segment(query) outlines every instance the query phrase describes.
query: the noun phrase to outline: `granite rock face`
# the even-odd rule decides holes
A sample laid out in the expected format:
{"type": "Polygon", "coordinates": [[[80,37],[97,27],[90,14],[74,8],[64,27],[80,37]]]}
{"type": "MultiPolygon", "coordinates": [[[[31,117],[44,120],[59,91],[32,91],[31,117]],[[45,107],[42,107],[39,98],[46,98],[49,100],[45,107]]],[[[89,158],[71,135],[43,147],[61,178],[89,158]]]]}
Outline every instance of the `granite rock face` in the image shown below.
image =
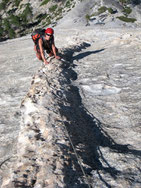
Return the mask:
{"type": "MultiPolygon", "coordinates": [[[[85,182],[76,157],[72,147],[68,131],[66,127],[68,126],[72,126],[70,119],[73,111],[71,109],[71,102],[68,98],[68,93],[70,100],[72,100],[71,94],[74,95],[75,93],[70,93],[71,86],[69,86],[70,80],[70,76],[68,70],[69,62],[63,64],[57,61],[53,61],[46,67],[39,69],[38,74],[33,77],[29,91],[21,103],[21,107],[22,117],[21,124],[16,146],[17,152],[12,156],[13,160],[8,162],[5,172],[2,185],[3,188],[22,187],[65,187],[65,184],[70,187],[73,187],[77,183],[79,187],[88,185],[85,182]],[[8,175],[8,168],[11,170],[8,175]],[[68,74],[68,77],[63,75],[68,74]]],[[[73,100],[75,101],[75,97],[73,100]]]]}
{"type": "MultiPolygon", "coordinates": [[[[7,163],[11,162],[14,158],[12,154],[16,152],[16,143],[20,128],[19,123],[21,119],[21,113],[20,108],[21,101],[26,94],[30,86],[32,78],[36,71],[39,67],[39,63],[34,63],[35,57],[33,50],[33,46],[29,39],[22,37],[24,38],[3,42],[0,45],[0,61],[1,65],[0,74],[0,82],[1,80],[0,89],[0,126],[0,143],[1,141],[0,148],[0,180],[2,176],[7,174],[7,163]],[[30,57],[34,60],[31,62],[27,61],[30,57]],[[26,45],[28,41],[30,45],[26,45]]],[[[0,184],[1,186],[1,179],[0,184]]]]}
{"type": "MultiPolygon", "coordinates": [[[[27,63],[25,67],[29,66],[28,70],[38,70],[31,80],[31,72],[26,71],[30,74],[30,80],[27,84],[22,82],[24,90],[20,88],[23,92],[20,99],[21,107],[21,113],[19,113],[19,104],[15,104],[15,108],[20,115],[12,126],[9,125],[11,120],[3,123],[13,131],[8,131],[9,136],[14,137],[15,141],[11,140],[11,146],[9,151],[5,149],[5,155],[1,156],[1,188],[24,187],[55,187],[81,188],[90,187],[98,187],[139,188],[141,185],[140,177],[141,167],[141,155],[140,142],[141,138],[140,121],[140,102],[141,96],[140,91],[141,85],[140,66],[141,48],[140,44],[141,38],[141,33],[139,30],[123,29],[106,29],[98,28],[87,28],[87,36],[85,28],[78,28],[66,30],[58,29],[56,33],[58,46],[62,57],[61,61],[50,59],[50,64],[44,67],[33,67],[27,63]],[[28,89],[31,81],[31,86],[29,90],[28,89]],[[18,129],[15,133],[16,126],[18,129]]],[[[33,64],[34,55],[26,52],[25,58],[21,42],[21,59],[18,64],[27,62],[27,57],[33,64]]],[[[6,134],[2,131],[3,139],[2,141],[8,149],[9,143],[4,137],[6,134]]],[[[28,46],[31,51],[32,44],[23,39],[24,46],[28,46]]],[[[3,67],[5,64],[5,57],[3,57],[3,67]]],[[[1,90],[6,87],[6,81],[1,90]]],[[[16,95],[11,99],[17,100],[16,95]]],[[[10,44],[14,45],[15,40],[10,44]]],[[[7,105],[12,106],[12,102],[7,105]]],[[[8,98],[5,98],[6,103],[8,98]]]]}
{"type": "Polygon", "coordinates": [[[54,27],[57,25],[62,23],[62,17],[65,21],[67,18],[66,26],[70,27],[72,25],[71,21],[72,19],[76,26],[81,24],[82,26],[87,25],[95,26],[98,25],[104,25],[108,28],[119,27],[125,27],[125,26],[134,28],[141,27],[141,4],[140,0],[123,0],[125,1],[117,0],[86,0],[88,1],[80,0],[67,0],[69,1],[61,0],[43,0],[45,1],[37,0],[14,0],[16,1],[11,0],[5,1],[0,2],[0,23],[1,27],[0,32],[0,41],[22,36],[26,35],[28,33],[32,33],[35,29],[39,28],[54,27]]]}
{"type": "Polygon", "coordinates": [[[93,176],[93,187],[140,187],[141,184],[140,179],[141,155],[140,144],[141,135],[140,122],[140,105],[141,95],[140,97],[141,82],[140,69],[141,71],[140,62],[141,51],[140,42],[140,32],[119,32],[119,36],[109,39],[111,37],[117,34],[116,32],[111,30],[110,32],[101,31],[100,35],[104,38],[98,42],[95,37],[95,43],[88,43],[92,44],[84,50],[82,53],[76,52],[73,57],[76,66],[75,71],[79,74],[75,83],[79,88],[83,103],[86,108],[91,114],[92,118],[89,118],[87,125],[88,128],[90,124],[93,128],[92,135],[89,142],[91,146],[91,156],[93,152],[93,161],[91,161],[90,167],[96,170],[92,170],[93,176]],[[97,124],[92,123],[92,119],[97,119],[99,123],[97,124]],[[100,178],[101,182],[98,182],[100,178]]]}

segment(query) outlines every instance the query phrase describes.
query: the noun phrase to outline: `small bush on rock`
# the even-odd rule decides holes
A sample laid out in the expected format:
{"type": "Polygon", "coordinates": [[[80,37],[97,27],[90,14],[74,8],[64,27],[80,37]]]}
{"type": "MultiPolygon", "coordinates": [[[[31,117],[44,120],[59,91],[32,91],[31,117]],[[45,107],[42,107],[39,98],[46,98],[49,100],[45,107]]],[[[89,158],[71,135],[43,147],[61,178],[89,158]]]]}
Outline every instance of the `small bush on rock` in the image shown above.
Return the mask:
{"type": "Polygon", "coordinates": [[[41,4],[40,6],[46,5],[50,0],[44,0],[41,4]]]}
{"type": "Polygon", "coordinates": [[[14,0],[14,3],[16,7],[18,7],[21,1],[22,0],[14,0]]]}
{"type": "Polygon", "coordinates": [[[111,8],[107,8],[107,9],[110,14],[114,14],[116,12],[111,8]]]}
{"type": "Polygon", "coordinates": [[[135,18],[130,18],[123,16],[119,16],[121,17],[116,17],[121,20],[121,21],[134,23],[136,20],[135,18]]]}
{"type": "Polygon", "coordinates": [[[54,5],[50,7],[49,10],[50,12],[54,12],[57,8],[57,5],[54,5]]]}
{"type": "Polygon", "coordinates": [[[98,9],[98,13],[100,14],[104,13],[107,9],[107,7],[103,6],[98,9]]]}
{"type": "Polygon", "coordinates": [[[133,10],[129,7],[125,7],[123,10],[123,13],[126,15],[130,14],[132,11],[133,10]]]}

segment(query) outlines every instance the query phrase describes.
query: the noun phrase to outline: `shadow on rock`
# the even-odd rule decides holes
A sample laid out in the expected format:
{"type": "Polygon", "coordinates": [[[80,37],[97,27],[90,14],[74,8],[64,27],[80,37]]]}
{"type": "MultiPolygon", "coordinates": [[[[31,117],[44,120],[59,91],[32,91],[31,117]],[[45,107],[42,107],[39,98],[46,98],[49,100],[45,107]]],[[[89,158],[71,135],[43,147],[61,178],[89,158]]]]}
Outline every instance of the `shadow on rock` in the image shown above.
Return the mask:
{"type": "MultiPolygon", "coordinates": [[[[67,121],[66,120],[65,125],[69,134],[73,144],[79,156],[83,162],[83,167],[91,183],[93,182],[92,174],[97,172],[97,177],[100,177],[96,181],[99,179],[102,187],[111,187],[111,185],[107,182],[103,176],[103,174],[107,174],[113,179],[117,179],[118,176],[123,176],[122,172],[111,166],[105,158],[100,148],[104,147],[108,148],[114,152],[126,154],[131,154],[137,156],[141,156],[141,151],[132,150],[128,148],[128,145],[124,145],[118,144],[102,129],[102,123],[91,114],[90,114],[88,110],[83,106],[80,94],[79,93],[79,89],[71,84],[71,80],[77,80],[77,75],[73,68],[74,67],[73,60],[80,59],[92,53],[99,53],[105,49],[96,50],[98,51],[88,52],[82,53],[74,57],[73,56],[73,52],[81,52],[82,49],[86,49],[90,45],[86,43],[83,43],[79,46],[75,47],[71,49],[65,49],[64,53],[64,57],[70,62],[66,61],[62,64],[63,69],[62,74],[67,80],[65,84],[69,86],[69,90],[65,91],[66,98],[59,104],[60,110],[61,115],[66,117],[67,121]]],[[[78,183],[78,179],[83,177],[83,173],[82,173],[77,160],[73,151],[71,155],[72,161],[64,167],[65,176],[64,180],[67,188],[74,187],[89,187],[85,184],[81,183],[83,184],[78,183]],[[75,169],[79,169],[76,173],[73,166],[75,166],[75,169]],[[72,169],[69,172],[68,169],[72,169]]]]}
{"type": "Polygon", "coordinates": [[[73,62],[74,60],[78,60],[82,59],[87,56],[93,54],[98,53],[104,50],[105,49],[101,49],[101,50],[92,51],[88,51],[83,53],[81,53],[73,57],[72,58],[73,62]]]}

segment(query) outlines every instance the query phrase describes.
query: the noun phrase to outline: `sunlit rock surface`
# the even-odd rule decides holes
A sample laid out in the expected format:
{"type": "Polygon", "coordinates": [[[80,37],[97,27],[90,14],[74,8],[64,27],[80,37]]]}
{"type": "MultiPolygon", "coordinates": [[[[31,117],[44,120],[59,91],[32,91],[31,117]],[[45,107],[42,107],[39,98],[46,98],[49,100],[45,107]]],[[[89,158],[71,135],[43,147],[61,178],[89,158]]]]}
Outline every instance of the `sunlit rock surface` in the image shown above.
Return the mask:
{"type": "Polygon", "coordinates": [[[123,29],[104,29],[98,27],[94,29],[89,27],[86,34],[85,29],[81,28],[66,30],[58,29],[56,33],[56,42],[62,55],[62,61],[51,59],[49,65],[43,68],[36,59],[33,50],[33,44],[29,41],[29,37],[18,39],[20,44],[13,40],[6,43],[1,43],[0,47],[2,52],[1,56],[2,64],[1,74],[4,75],[1,79],[2,84],[1,89],[1,123],[1,142],[4,149],[1,149],[1,187],[7,188],[18,187],[66,187],[70,188],[77,187],[100,187],[139,188],[141,184],[140,178],[141,156],[140,142],[141,138],[140,122],[141,76],[140,72],[141,68],[140,62],[141,52],[141,33],[139,30],[123,29]],[[8,88],[15,88],[17,83],[16,92],[11,96],[8,88]],[[7,64],[12,67],[8,69],[8,76],[5,77],[7,64]],[[14,52],[9,50],[11,45],[16,47],[14,52]],[[3,91],[7,91],[7,95],[3,95],[3,91]],[[9,75],[10,81],[5,81],[9,75]],[[15,120],[13,114],[17,114],[15,120]],[[15,56],[18,60],[16,65],[15,56]],[[7,56],[2,56],[4,52],[7,56]],[[9,53],[5,52],[7,48],[9,53]],[[10,74],[11,70],[15,71],[10,74]],[[5,118],[2,119],[3,113],[5,118]],[[13,76],[15,78],[12,83],[13,76]]]}
{"type": "MultiPolygon", "coordinates": [[[[75,69],[78,74],[78,77],[76,81],[78,87],[79,87],[83,103],[86,108],[91,114],[94,119],[98,119],[99,123],[97,127],[91,120],[91,126],[93,126],[94,130],[89,142],[95,150],[93,157],[93,162],[91,161],[90,167],[96,170],[92,170],[94,181],[93,187],[140,187],[141,183],[140,181],[141,153],[140,141],[141,137],[140,119],[141,117],[140,113],[141,97],[140,93],[141,85],[141,68],[140,59],[141,55],[140,36],[140,32],[119,32],[119,36],[109,39],[113,36],[118,33],[111,30],[111,32],[102,32],[104,39],[97,43],[97,40],[88,47],[82,53],[76,52],[74,58],[76,67],[75,69]],[[103,183],[99,182],[100,178],[103,183]],[[96,144],[93,144],[95,140],[96,144]]],[[[91,149],[91,156],[93,152],[93,149],[91,149]]]]}

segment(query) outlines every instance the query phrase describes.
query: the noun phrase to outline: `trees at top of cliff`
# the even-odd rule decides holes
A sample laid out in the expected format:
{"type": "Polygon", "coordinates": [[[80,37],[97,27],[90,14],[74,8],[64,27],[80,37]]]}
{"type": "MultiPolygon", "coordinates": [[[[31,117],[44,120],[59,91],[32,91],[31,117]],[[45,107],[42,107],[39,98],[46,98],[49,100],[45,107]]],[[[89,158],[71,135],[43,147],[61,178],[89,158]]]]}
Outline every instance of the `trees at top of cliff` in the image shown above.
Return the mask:
{"type": "Polygon", "coordinates": [[[137,5],[141,4],[141,0],[119,0],[119,1],[122,6],[130,4],[137,5]]]}
{"type": "Polygon", "coordinates": [[[137,5],[141,4],[141,0],[131,0],[132,2],[132,4],[137,5]]]}

